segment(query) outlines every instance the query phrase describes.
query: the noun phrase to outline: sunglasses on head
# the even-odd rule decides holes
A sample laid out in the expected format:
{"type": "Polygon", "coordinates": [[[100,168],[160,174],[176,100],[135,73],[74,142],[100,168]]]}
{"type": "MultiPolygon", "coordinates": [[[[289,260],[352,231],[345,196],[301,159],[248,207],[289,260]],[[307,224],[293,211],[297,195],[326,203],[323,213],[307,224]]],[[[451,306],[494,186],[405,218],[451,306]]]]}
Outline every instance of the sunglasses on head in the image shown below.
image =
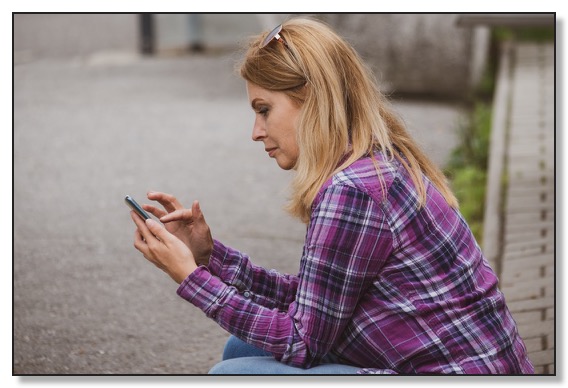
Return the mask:
{"type": "Polygon", "coordinates": [[[276,40],[282,43],[287,47],[289,47],[287,43],[280,34],[280,33],[282,29],[282,23],[275,28],[265,37],[260,46],[261,49],[265,47],[274,40],[276,40]]]}

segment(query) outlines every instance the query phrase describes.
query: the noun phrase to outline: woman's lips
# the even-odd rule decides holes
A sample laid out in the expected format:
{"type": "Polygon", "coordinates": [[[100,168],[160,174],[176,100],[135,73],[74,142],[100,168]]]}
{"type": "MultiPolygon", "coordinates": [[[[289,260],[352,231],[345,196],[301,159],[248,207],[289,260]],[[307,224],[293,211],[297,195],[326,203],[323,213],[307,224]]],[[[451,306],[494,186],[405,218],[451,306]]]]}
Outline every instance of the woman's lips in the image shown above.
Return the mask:
{"type": "Polygon", "coordinates": [[[278,147],[274,147],[272,148],[265,148],[265,151],[268,153],[269,157],[273,157],[275,152],[277,148],[278,147]]]}

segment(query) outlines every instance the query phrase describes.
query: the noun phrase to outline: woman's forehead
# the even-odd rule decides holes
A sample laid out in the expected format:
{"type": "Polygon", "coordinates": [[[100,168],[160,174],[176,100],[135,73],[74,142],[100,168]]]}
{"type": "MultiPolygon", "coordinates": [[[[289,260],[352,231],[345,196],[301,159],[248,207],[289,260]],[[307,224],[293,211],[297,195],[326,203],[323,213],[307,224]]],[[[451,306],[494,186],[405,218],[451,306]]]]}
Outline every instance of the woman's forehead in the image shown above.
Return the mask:
{"type": "Polygon", "coordinates": [[[269,90],[262,87],[251,82],[247,81],[246,85],[248,97],[251,102],[256,99],[270,100],[278,97],[279,92],[269,90]]]}

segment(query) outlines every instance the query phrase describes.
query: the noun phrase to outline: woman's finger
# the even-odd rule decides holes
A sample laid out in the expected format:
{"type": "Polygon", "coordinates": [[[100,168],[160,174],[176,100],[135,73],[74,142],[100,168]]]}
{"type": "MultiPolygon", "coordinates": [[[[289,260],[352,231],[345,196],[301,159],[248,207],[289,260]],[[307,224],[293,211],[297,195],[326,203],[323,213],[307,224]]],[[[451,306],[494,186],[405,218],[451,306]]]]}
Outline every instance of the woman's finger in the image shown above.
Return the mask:
{"type": "Polygon", "coordinates": [[[168,245],[172,236],[165,228],[164,226],[157,222],[151,219],[147,219],[145,223],[146,230],[157,240],[162,242],[163,244],[168,245]]]}
{"type": "Polygon", "coordinates": [[[139,230],[137,228],[134,234],[134,245],[136,249],[143,253],[145,253],[145,251],[147,248],[147,246],[139,230]]]}
{"type": "Polygon", "coordinates": [[[190,222],[194,219],[193,218],[192,210],[188,209],[181,209],[174,211],[165,215],[164,216],[159,218],[161,222],[165,223],[175,221],[183,221],[190,222]]]}
{"type": "Polygon", "coordinates": [[[181,204],[177,199],[177,198],[170,194],[159,192],[149,192],[147,195],[148,199],[153,200],[158,202],[165,208],[168,213],[170,213],[178,209],[184,208],[181,204]]]}
{"type": "Polygon", "coordinates": [[[135,223],[138,228],[138,230],[146,244],[150,243],[151,242],[157,238],[150,232],[150,231],[146,225],[146,223],[133,211],[131,211],[131,217],[135,223]]]}
{"type": "Polygon", "coordinates": [[[143,209],[149,212],[158,218],[160,218],[168,214],[165,210],[158,208],[152,205],[151,205],[146,204],[142,205],[143,209]]]}
{"type": "Polygon", "coordinates": [[[135,232],[134,240],[134,244],[135,248],[143,254],[144,258],[159,268],[163,268],[163,265],[155,257],[151,252],[149,247],[144,240],[142,235],[138,229],[135,232]]]}
{"type": "Polygon", "coordinates": [[[195,200],[192,205],[192,211],[196,221],[199,220],[203,220],[201,221],[205,222],[205,219],[202,212],[199,201],[195,200]]]}

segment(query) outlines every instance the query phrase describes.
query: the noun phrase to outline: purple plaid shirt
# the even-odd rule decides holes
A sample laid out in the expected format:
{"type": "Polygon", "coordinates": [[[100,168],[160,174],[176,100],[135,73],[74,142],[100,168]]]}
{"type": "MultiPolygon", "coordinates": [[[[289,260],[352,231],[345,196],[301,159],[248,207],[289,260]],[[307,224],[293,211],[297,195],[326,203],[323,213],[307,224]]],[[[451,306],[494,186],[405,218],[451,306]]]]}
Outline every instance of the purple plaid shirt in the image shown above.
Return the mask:
{"type": "Polygon", "coordinates": [[[216,241],[208,267],[201,266],[180,285],[178,294],[201,309],[227,331],[248,343],[272,353],[277,360],[296,367],[308,368],[319,364],[328,353],[335,355],[340,363],[361,366],[360,373],[434,373],[505,374],[534,373],[513,319],[497,286],[497,277],[487,263],[468,226],[458,212],[450,208],[437,189],[427,180],[427,204],[418,211],[417,193],[406,170],[399,162],[386,160],[382,153],[376,153],[385,184],[378,180],[376,170],[370,158],[363,158],[334,176],[323,186],[314,202],[298,276],[285,275],[253,265],[247,256],[216,241]]]}

